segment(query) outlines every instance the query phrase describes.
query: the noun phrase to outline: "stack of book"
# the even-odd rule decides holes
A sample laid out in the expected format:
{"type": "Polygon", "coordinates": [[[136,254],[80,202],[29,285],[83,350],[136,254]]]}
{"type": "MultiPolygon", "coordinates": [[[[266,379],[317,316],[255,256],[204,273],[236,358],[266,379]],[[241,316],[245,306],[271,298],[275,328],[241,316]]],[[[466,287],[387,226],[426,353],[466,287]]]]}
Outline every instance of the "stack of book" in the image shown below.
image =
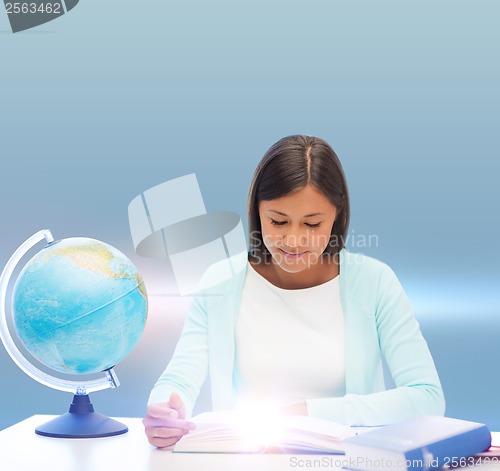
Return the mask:
{"type": "Polygon", "coordinates": [[[348,438],[343,442],[345,453],[345,467],[350,469],[366,471],[378,470],[391,471],[418,470],[426,471],[435,468],[450,468],[474,464],[474,455],[489,449],[491,445],[491,434],[486,425],[452,418],[435,416],[420,416],[406,421],[386,426],[348,438]]]}

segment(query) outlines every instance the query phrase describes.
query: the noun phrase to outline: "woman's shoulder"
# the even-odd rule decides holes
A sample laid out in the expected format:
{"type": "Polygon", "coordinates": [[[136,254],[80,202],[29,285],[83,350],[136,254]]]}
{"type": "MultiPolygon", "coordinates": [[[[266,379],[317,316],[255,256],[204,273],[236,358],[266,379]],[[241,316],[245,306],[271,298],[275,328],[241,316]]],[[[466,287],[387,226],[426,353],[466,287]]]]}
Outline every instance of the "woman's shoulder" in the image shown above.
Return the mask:
{"type": "Polygon", "coordinates": [[[402,286],[396,274],[388,264],[375,258],[359,253],[354,253],[343,250],[341,253],[341,274],[343,274],[343,280],[341,275],[341,282],[343,281],[343,286],[352,291],[370,292],[377,296],[387,293],[394,293],[402,290],[402,286]]]}
{"type": "Polygon", "coordinates": [[[392,269],[384,262],[372,257],[359,253],[353,253],[346,251],[341,256],[341,275],[340,280],[345,294],[368,308],[366,312],[373,312],[372,307],[377,305],[379,301],[387,296],[392,296],[397,295],[401,292],[402,287],[397,277],[392,269]]]}
{"type": "Polygon", "coordinates": [[[209,266],[205,271],[198,285],[197,294],[208,295],[223,295],[235,289],[244,280],[247,266],[247,254],[243,252],[219,261],[209,266]]]}
{"type": "Polygon", "coordinates": [[[361,276],[379,276],[383,273],[392,271],[390,267],[384,262],[362,253],[351,252],[343,248],[340,254],[341,273],[343,270],[344,275],[361,276]]]}

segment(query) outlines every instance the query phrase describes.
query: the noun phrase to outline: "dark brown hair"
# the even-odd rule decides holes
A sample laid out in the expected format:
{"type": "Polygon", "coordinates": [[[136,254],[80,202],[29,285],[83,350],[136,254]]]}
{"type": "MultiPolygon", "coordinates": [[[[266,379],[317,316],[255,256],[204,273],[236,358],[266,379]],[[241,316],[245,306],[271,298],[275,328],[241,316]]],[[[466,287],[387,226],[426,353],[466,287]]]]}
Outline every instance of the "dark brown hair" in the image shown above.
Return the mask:
{"type": "Polygon", "coordinates": [[[299,190],[309,184],[324,194],[337,209],[337,217],[333,225],[329,243],[323,254],[334,256],[344,247],[349,223],[350,213],[349,195],[345,175],[339,159],[329,144],[320,138],[302,135],[292,135],[281,139],[270,147],[256,168],[249,191],[248,204],[249,250],[250,256],[264,261],[269,260],[269,253],[263,242],[259,212],[259,203],[264,200],[271,200],[279,198],[299,190]]]}

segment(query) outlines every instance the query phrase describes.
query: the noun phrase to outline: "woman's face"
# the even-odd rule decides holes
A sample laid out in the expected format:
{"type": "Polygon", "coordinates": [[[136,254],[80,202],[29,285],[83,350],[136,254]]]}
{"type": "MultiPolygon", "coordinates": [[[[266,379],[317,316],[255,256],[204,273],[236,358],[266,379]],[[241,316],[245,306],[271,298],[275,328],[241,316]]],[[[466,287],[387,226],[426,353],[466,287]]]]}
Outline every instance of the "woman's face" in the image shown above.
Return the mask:
{"type": "Polygon", "coordinates": [[[337,212],[336,208],[323,193],[308,184],[303,188],[289,195],[272,200],[261,201],[259,205],[259,213],[264,244],[271,254],[275,264],[283,270],[289,273],[298,273],[322,262],[321,256],[329,242],[332,228],[337,212]]]}

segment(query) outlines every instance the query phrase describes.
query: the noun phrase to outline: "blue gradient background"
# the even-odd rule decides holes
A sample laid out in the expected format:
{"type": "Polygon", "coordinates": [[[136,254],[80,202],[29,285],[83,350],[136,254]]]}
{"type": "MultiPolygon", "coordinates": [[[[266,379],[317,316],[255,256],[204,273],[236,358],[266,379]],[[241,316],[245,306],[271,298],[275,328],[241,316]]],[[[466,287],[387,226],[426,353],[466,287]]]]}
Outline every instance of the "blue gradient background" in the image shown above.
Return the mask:
{"type": "MultiPolygon", "coordinates": [[[[355,1],[250,1],[82,0],[75,9],[57,20],[30,31],[12,35],[5,12],[0,10],[0,238],[0,263],[2,267],[19,244],[38,229],[50,228],[56,237],[86,236],[100,239],[121,249],[138,265],[152,294],[175,293],[166,264],[135,257],[128,226],[127,205],[138,193],[172,178],[196,172],[208,210],[234,210],[244,217],[247,191],[253,170],[267,148],[281,136],[296,133],[317,134],[331,143],[343,162],[350,185],[352,204],[351,235],[378,235],[378,246],[357,249],[391,264],[407,290],[432,351],[445,388],[448,415],[487,423],[500,431],[500,381],[497,369],[500,347],[499,203],[500,199],[499,90],[500,2],[483,0],[457,1],[355,1]]],[[[136,350],[116,369],[123,385],[117,390],[93,394],[94,403],[101,413],[119,416],[142,416],[149,390],[170,356],[189,300],[169,296],[153,296],[147,330],[136,350]]],[[[0,429],[35,413],[63,413],[68,407],[70,395],[43,388],[19,371],[0,346],[0,429]]],[[[205,390],[198,407],[205,408],[209,401],[205,390]]]]}

